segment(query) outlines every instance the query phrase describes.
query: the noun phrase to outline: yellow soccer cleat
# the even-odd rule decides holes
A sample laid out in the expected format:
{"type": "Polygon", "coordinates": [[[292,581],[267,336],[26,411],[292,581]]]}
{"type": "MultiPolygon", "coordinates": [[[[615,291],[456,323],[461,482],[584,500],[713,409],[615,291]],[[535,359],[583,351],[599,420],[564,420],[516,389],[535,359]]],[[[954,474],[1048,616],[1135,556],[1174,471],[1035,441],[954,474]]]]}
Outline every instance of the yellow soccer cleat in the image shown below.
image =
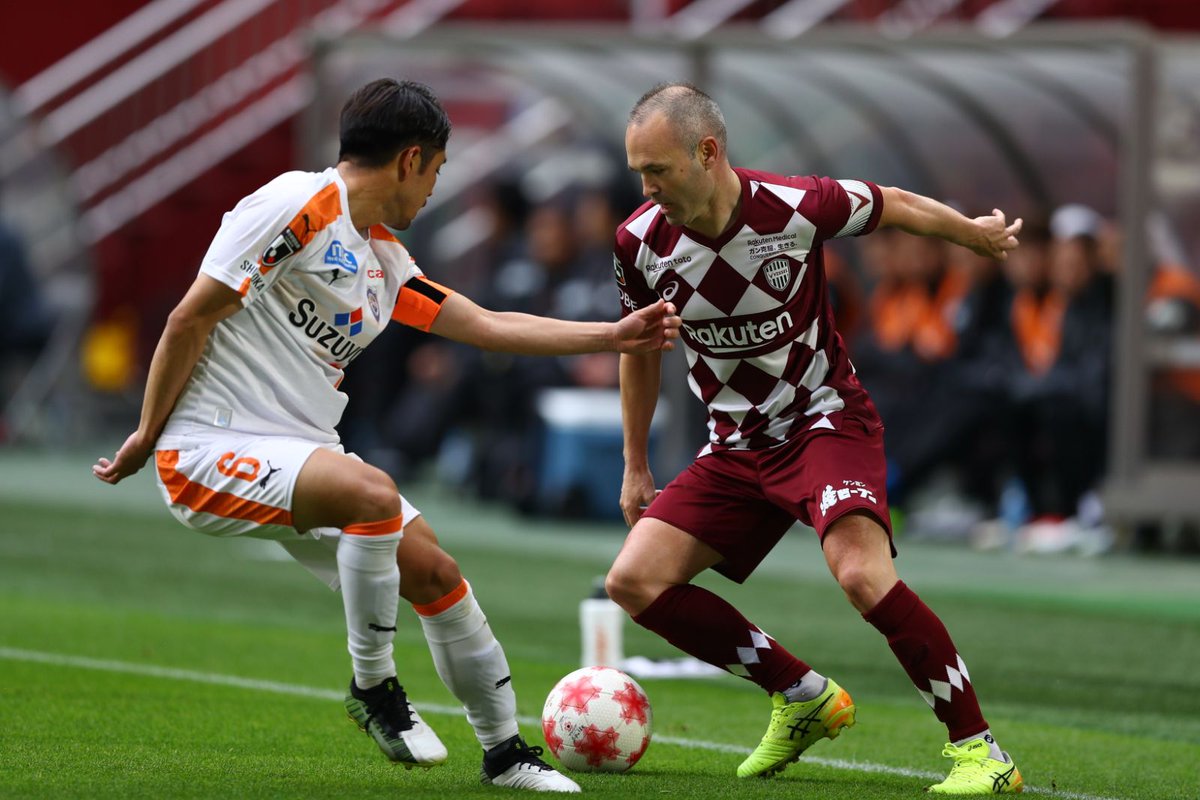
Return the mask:
{"type": "Polygon", "coordinates": [[[1012,760],[1005,754],[1006,761],[990,758],[990,745],[983,738],[971,740],[961,747],[947,742],[943,750],[943,756],[954,760],[954,764],[945,781],[925,788],[928,793],[949,795],[974,796],[1013,793],[1021,793],[1024,787],[1023,779],[1012,760]]]}
{"type": "Polygon", "coordinates": [[[848,693],[830,678],[824,692],[810,701],[789,703],[782,693],[772,694],[773,711],[767,731],[759,745],[737,769],[738,777],[768,777],[783,770],[788,764],[796,761],[805,750],[822,738],[835,739],[844,728],[852,726],[855,721],[855,707],[848,693]]]}

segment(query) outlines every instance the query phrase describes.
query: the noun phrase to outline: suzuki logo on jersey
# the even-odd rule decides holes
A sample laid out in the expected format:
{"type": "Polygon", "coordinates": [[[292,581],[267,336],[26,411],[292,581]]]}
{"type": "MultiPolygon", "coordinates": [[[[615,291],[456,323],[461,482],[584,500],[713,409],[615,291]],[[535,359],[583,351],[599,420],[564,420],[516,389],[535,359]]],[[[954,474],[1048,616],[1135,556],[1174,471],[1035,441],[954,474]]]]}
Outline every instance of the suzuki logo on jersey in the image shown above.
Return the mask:
{"type": "Polygon", "coordinates": [[[762,268],[765,277],[769,285],[777,291],[784,291],[791,281],[792,272],[789,258],[781,257],[766,262],[762,268]]]}
{"type": "Polygon", "coordinates": [[[682,328],[688,343],[696,350],[705,354],[718,357],[744,357],[766,352],[795,336],[797,331],[789,311],[784,311],[774,318],[762,320],[751,318],[712,320],[703,325],[683,323],[682,328]]]}
{"type": "Polygon", "coordinates": [[[340,327],[349,326],[349,335],[354,336],[361,332],[363,315],[361,306],[350,312],[336,313],[334,321],[335,326],[340,327]]]}
{"type": "Polygon", "coordinates": [[[356,274],[358,270],[358,263],[356,258],[353,253],[347,250],[339,240],[333,240],[324,255],[324,263],[337,266],[352,274],[356,274]]]}
{"type": "Polygon", "coordinates": [[[337,330],[335,326],[350,325],[350,337],[361,330],[362,308],[343,314],[336,314],[333,325],[315,314],[317,303],[309,298],[303,298],[296,305],[295,309],[289,313],[287,320],[297,328],[301,328],[306,336],[322,347],[337,361],[343,366],[347,365],[362,352],[363,348],[353,343],[351,339],[337,330]],[[357,322],[351,319],[357,314],[357,322]]]}

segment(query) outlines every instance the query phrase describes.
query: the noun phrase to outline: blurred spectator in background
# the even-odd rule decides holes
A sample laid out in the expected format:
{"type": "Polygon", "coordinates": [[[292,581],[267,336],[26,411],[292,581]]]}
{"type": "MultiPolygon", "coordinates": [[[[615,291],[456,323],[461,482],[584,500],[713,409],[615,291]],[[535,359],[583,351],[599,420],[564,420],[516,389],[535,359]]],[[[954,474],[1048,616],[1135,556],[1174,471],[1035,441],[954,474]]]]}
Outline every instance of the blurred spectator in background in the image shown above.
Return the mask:
{"type": "Polygon", "coordinates": [[[953,436],[947,410],[962,408],[954,388],[955,356],[960,345],[957,324],[970,287],[970,274],[951,259],[951,250],[943,241],[886,230],[880,232],[882,241],[866,251],[877,281],[868,301],[868,320],[853,348],[853,361],[884,422],[888,462],[888,495],[894,509],[902,509],[909,496],[945,458],[953,436]]]}
{"type": "MultiPolygon", "coordinates": [[[[1017,530],[1018,546],[1030,550],[1055,550],[1077,545],[1080,528],[1093,529],[1103,520],[1095,490],[1105,468],[1112,331],[1112,278],[1101,271],[1099,241],[1103,220],[1095,211],[1076,205],[1061,207],[1050,219],[1050,237],[1042,241],[1036,225],[1027,226],[1019,250],[1007,262],[1007,274],[1015,290],[1009,315],[1016,348],[1008,401],[1008,437],[1020,490],[1027,496],[1029,523],[1017,530]]],[[[1007,513],[1009,525],[1019,521],[1011,510],[1007,513]]]]}
{"type": "MultiPolygon", "coordinates": [[[[1151,390],[1149,415],[1150,433],[1149,451],[1152,456],[1170,459],[1200,459],[1200,369],[1193,366],[1168,366],[1156,372],[1151,390]]],[[[1184,266],[1167,262],[1158,265],[1147,293],[1146,321],[1151,336],[1164,339],[1200,336],[1200,279],[1184,266]]]]}
{"type": "MultiPolygon", "coordinates": [[[[52,316],[42,299],[41,292],[28,260],[27,249],[15,230],[0,219],[0,319],[5,320],[5,334],[0,339],[0,411],[1,415],[26,372],[36,360],[49,337],[53,326],[52,316]]],[[[0,442],[6,438],[4,419],[0,416],[0,442]]]]}
{"type": "MultiPolygon", "coordinates": [[[[863,290],[859,277],[851,266],[837,250],[831,248],[825,252],[825,268],[828,289],[836,327],[847,341],[851,341],[859,334],[865,314],[863,290]]],[[[834,242],[835,246],[842,243],[834,242]]]]}
{"type": "MultiPolygon", "coordinates": [[[[387,470],[396,480],[409,480],[439,455],[444,442],[468,410],[469,393],[479,388],[469,375],[482,357],[478,351],[407,327],[364,353],[359,359],[373,367],[348,372],[346,386],[350,399],[342,427],[347,444],[387,470]]],[[[498,267],[519,257],[525,250],[525,225],[530,206],[516,178],[508,176],[477,186],[466,209],[453,220],[434,231],[428,248],[436,265],[429,272],[454,283],[465,294],[487,298],[498,267]]],[[[455,482],[462,482],[463,465],[449,466],[455,482]]]]}
{"type": "MultiPolygon", "coordinates": [[[[464,410],[472,421],[471,483],[483,498],[507,500],[525,512],[568,513],[576,501],[568,496],[555,501],[538,496],[538,474],[544,431],[537,409],[538,392],[551,387],[611,388],[617,385],[618,360],[605,353],[558,359],[534,359],[478,352],[466,370],[464,410]]],[[[525,226],[525,249],[499,266],[483,301],[491,309],[539,314],[553,313],[564,319],[616,319],[616,294],[612,282],[612,232],[617,216],[610,191],[599,187],[567,191],[532,208],[525,226]]]]}

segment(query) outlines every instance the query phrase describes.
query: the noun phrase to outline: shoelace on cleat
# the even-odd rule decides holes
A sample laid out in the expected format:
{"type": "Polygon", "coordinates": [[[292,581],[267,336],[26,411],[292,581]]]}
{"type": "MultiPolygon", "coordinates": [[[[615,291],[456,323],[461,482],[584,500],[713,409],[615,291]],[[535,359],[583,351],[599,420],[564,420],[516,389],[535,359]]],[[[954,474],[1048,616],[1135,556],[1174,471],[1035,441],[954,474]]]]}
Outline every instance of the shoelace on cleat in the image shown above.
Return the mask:
{"type": "Polygon", "coordinates": [[[393,691],[389,691],[375,704],[368,703],[368,726],[370,721],[378,719],[385,727],[391,727],[398,733],[412,729],[414,724],[406,694],[402,686],[393,691]]]}
{"type": "Polygon", "coordinates": [[[526,764],[544,770],[552,769],[539,757],[544,754],[544,749],[539,746],[529,746],[519,739],[513,746],[514,756],[512,764],[526,764]]]}
{"type": "Polygon", "coordinates": [[[970,752],[968,748],[955,746],[949,743],[944,746],[942,753],[943,757],[953,758],[953,765],[951,772],[964,768],[984,769],[983,760],[978,756],[970,752]]]}

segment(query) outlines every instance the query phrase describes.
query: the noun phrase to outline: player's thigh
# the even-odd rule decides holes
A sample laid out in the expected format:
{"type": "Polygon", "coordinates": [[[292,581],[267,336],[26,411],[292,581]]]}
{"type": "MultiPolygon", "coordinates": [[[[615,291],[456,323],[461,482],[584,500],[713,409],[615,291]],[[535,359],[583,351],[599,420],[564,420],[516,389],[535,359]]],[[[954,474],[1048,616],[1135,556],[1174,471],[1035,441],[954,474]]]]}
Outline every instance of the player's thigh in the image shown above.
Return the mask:
{"type": "Polygon", "coordinates": [[[210,535],[223,536],[245,535],[282,540],[295,535],[293,503],[297,478],[318,445],[308,441],[279,437],[246,437],[232,435],[202,442],[183,450],[160,450],[155,453],[157,483],[171,513],[185,525],[210,535]]]}
{"type": "Polygon", "coordinates": [[[688,538],[671,541],[651,535],[630,536],[638,548],[637,557],[654,556],[639,564],[632,553],[621,561],[624,574],[669,574],[673,582],[685,581],[709,566],[737,583],[743,583],[795,522],[794,517],[765,498],[758,477],[758,454],[746,451],[720,451],[699,458],[664,488],[633,529],[655,520],[684,533],[688,538]],[[654,559],[664,559],[661,567],[654,559]]]}
{"type": "Polygon", "coordinates": [[[632,528],[609,573],[609,593],[618,593],[642,586],[664,587],[670,585],[687,583],[701,572],[721,562],[724,558],[718,551],[691,534],[660,519],[644,516],[632,528]]]}
{"type": "Polygon", "coordinates": [[[320,527],[344,528],[348,525],[380,521],[390,519],[401,514],[400,496],[393,480],[383,471],[352,456],[324,449],[316,449],[308,459],[296,480],[293,501],[293,516],[296,529],[302,531],[320,527]]]}
{"type": "Polygon", "coordinates": [[[804,435],[768,453],[762,461],[763,486],[767,497],[779,507],[787,510],[802,522],[814,528],[823,542],[827,534],[844,515],[854,512],[872,517],[887,538],[891,535],[889,511],[886,492],[886,460],[884,454],[882,429],[851,417],[841,417],[837,428],[804,435]]]}
{"type": "Polygon", "coordinates": [[[397,562],[401,575],[400,594],[408,602],[419,605],[431,604],[445,597],[462,583],[462,575],[455,560],[441,547],[432,529],[422,515],[405,524],[404,535],[397,548],[397,562]]]}

